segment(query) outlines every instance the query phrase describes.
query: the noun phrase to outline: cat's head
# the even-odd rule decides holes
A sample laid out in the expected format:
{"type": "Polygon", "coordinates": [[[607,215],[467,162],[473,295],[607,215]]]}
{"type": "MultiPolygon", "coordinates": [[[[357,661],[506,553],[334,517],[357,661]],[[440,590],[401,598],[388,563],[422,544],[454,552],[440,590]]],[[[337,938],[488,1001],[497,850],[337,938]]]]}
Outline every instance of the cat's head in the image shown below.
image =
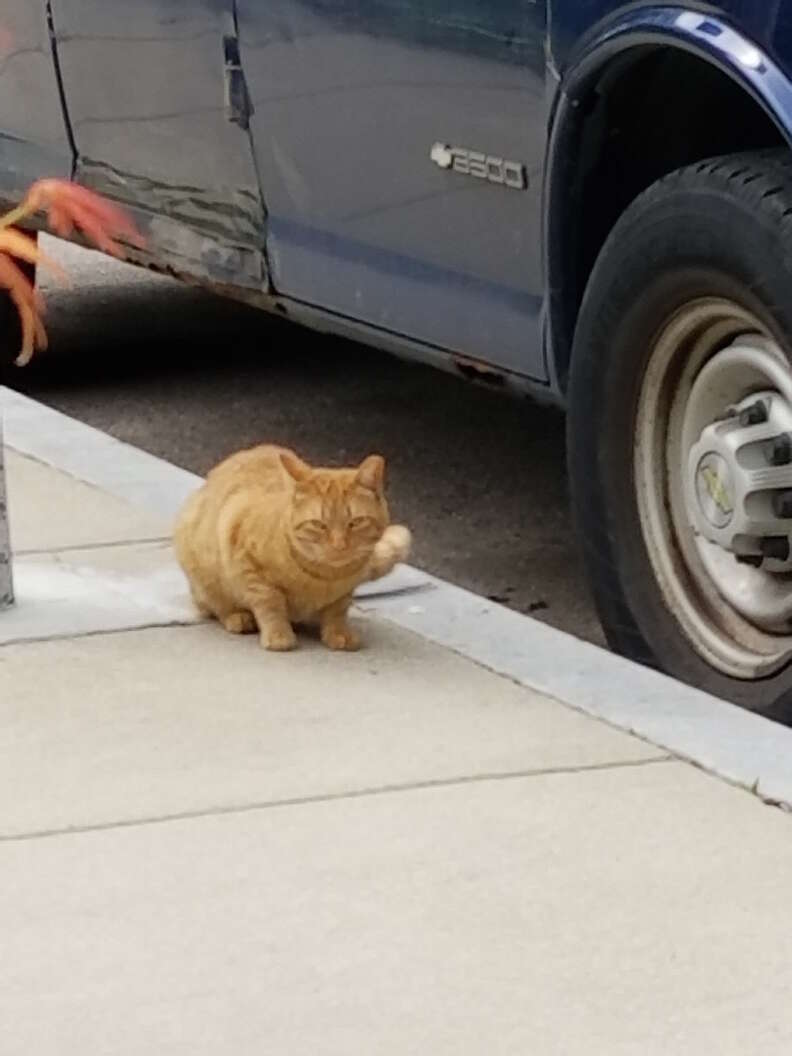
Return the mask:
{"type": "Polygon", "coordinates": [[[368,558],[389,522],[389,514],[384,492],[385,478],[385,461],[380,455],[370,455],[357,468],[336,470],[310,467],[291,452],[282,452],[281,459],[284,469],[295,484],[291,508],[290,531],[292,545],[298,555],[312,566],[342,573],[345,568],[358,564],[368,558]]]}

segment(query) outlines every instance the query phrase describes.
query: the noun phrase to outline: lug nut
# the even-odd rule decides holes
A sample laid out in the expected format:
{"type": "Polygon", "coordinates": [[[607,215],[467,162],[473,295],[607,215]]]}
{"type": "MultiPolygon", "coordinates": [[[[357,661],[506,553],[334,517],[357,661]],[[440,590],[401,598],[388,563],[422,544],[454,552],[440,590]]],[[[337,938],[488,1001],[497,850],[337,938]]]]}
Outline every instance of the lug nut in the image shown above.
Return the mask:
{"type": "Polygon", "coordinates": [[[727,421],[738,417],[738,412],[735,406],[730,406],[723,411],[723,412],[716,416],[715,421],[720,422],[727,421]]]}
{"type": "Polygon", "coordinates": [[[787,433],[783,433],[773,438],[765,447],[765,451],[768,462],[774,466],[780,466],[789,464],[792,460],[792,437],[787,433]]]}
{"type": "Polygon", "coordinates": [[[768,414],[766,405],[760,400],[759,400],[740,411],[739,422],[741,426],[749,426],[761,424],[767,421],[768,414]]]}
{"type": "Polygon", "coordinates": [[[762,554],[765,558],[776,560],[783,562],[788,560],[790,553],[790,548],[789,539],[785,536],[771,536],[760,539],[760,546],[762,554]]]}
{"type": "Polygon", "coordinates": [[[772,508],[776,517],[783,519],[787,519],[792,518],[792,490],[775,491],[772,496],[772,508]]]}

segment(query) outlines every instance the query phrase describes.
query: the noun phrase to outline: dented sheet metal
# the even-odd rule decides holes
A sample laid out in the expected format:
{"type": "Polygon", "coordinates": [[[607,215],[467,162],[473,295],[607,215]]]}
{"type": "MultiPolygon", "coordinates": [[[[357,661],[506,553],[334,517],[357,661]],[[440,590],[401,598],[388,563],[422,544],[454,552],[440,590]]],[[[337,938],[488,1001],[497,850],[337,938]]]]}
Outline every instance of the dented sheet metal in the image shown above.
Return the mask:
{"type": "Polygon", "coordinates": [[[203,279],[260,289],[267,284],[264,257],[265,215],[248,130],[228,111],[228,59],[234,55],[235,14],[233,0],[134,0],[51,0],[55,40],[77,157],[75,175],[80,182],[129,205],[141,219],[158,265],[203,279]]]}

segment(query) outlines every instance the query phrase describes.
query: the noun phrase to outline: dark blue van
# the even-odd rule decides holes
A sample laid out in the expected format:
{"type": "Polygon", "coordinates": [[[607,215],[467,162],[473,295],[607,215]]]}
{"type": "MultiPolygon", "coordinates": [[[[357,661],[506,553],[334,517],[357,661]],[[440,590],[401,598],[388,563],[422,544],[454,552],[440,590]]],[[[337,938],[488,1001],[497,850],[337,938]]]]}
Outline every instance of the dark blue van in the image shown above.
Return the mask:
{"type": "Polygon", "coordinates": [[[611,645],[627,655],[755,709],[780,715],[792,695],[792,0],[666,3],[562,0],[4,0],[0,14],[0,201],[12,204],[38,176],[70,176],[128,206],[148,235],[136,261],[318,327],[352,335],[383,348],[568,406],[571,495],[598,609],[611,645]]]}

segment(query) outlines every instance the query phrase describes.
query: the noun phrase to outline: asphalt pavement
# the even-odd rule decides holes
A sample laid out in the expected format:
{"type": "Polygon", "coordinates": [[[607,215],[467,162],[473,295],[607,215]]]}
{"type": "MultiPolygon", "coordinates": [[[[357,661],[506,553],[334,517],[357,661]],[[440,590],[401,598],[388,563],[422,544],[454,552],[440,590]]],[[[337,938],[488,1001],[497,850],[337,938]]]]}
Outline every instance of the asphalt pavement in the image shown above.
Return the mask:
{"type": "Polygon", "coordinates": [[[8,373],[6,383],[61,411],[200,475],[229,453],[264,440],[284,443],[316,463],[353,462],[376,450],[388,458],[393,515],[413,528],[416,566],[593,642],[603,641],[581,571],[569,516],[566,488],[563,416],[556,410],[479,387],[433,369],[401,361],[368,347],[308,331],[271,316],[120,264],[96,254],[47,240],[47,250],[68,268],[72,285],[60,289],[42,275],[41,284],[47,299],[50,349],[26,369],[8,373]]]}

